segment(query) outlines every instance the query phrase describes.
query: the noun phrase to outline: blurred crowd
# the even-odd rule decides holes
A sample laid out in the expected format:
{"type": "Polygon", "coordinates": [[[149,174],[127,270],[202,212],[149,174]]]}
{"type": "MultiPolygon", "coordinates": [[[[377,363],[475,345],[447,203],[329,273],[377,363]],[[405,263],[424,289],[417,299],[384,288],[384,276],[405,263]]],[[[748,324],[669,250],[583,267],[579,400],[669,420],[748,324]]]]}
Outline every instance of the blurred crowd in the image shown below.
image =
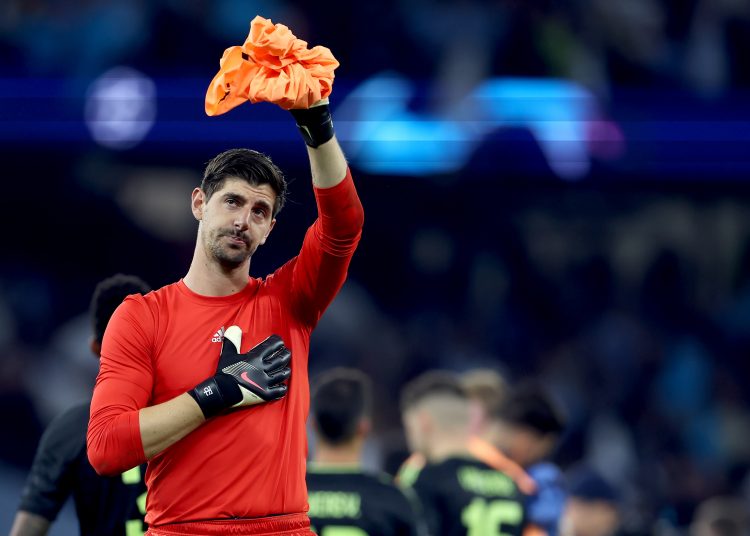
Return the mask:
{"type": "MultiPolygon", "coordinates": [[[[499,372],[511,386],[531,378],[543,384],[568,418],[551,458],[577,482],[581,461],[617,494],[618,521],[625,532],[716,536],[748,534],[743,516],[750,508],[750,334],[750,216],[747,190],[739,186],[717,190],[706,172],[705,183],[661,189],[654,186],[571,187],[516,179],[503,182],[466,171],[428,186],[415,180],[357,176],[368,217],[363,241],[348,282],[312,338],[311,373],[338,365],[356,366],[374,380],[378,399],[366,463],[394,473],[407,454],[396,395],[404,384],[422,371],[437,368],[462,372],[482,366],[499,372]]],[[[0,5],[0,47],[4,76],[61,77],[87,81],[114,65],[128,64],[152,76],[212,77],[222,50],[244,38],[249,20],[257,13],[290,26],[301,37],[330,47],[341,63],[340,78],[357,81],[387,69],[431,83],[425,107],[437,107],[461,96],[489,75],[554,76],[576,80],[610,103],[621,89],[688,91],[709,101],[750,85],[750,3],[742,0],[532,0],[339,2],[334,9],[310,9],[300,2],[221,0],[7,0],[0,5]]],[[[204,161],[182,153],[155,170],[152,161],[115,163],[99,154],[63,155],[40,159],[38,148],[11,155],[7,194],[24,202],[0,217],[8,235],[0,266],[0,412],[16,438],[0,443],[0,467],[27,469],[43,427],[57,412],[89,395],[97,363],[87,355],[87,301],[97,280],[116,272],[137,273],[156,287],[176,279],[192,248],[193,228],[152,228],[127,210],[134,202],[122,185],[136,177],[168,176],[151,195],[178,199],[155,211],[179,210],[204,161]],[[43,199],[31,198],[24,181],[37,181],[49,190],[43,199]],[[61,379],[53,385],[40,383],[34,373],[42,365],[61,379]]],[[[278,244],[297,244],[311,212],[294,204],[281,214],[278,244]]],[[[292,245],[270,245],[258,262],[259,277],[294,252],[292,245]]],[[[293,195],[303,196],[305,169],[294,169],[293,195]]]]}
{"type": "Polygon", "coordinates": [[[99,73],[111,65],[126,63],[155,72],[202,73],[200,65],[214,65],[218,51],[246,36],[249,20],[255,13],[289,25],[301,38],[330,47],[342,62],[341,76],[365,77],[382,70],[397,70],[411,77],[439,79],[435,99],[452,99],[491,75],[556,76],[577,80],[603,96],[620,86],[656,86],[685,87],[713,97],[734,86],[748,86],[750,71],[741,54],[750,45],[750,6],[742,0],[636,0],[612,3],[605,0],[526,1],[508,0],[389,0],[375,4],[353,2],[337,4],[333,10],[311,10],[296,1],[188,0],[78,0],[67,2],[52,0],[9,0],[0,7],[0,46],[7,67],[21,72],[48,75],[85,76],[99,73]]]}
{"type": "MultiPolygon", "coordinates": [[[[401,181],[394,200],[394,184],[360,174],[361,194],[369,211],[366,232],[344,289],[323,318],[312,339],[311,375],[339,365],[355,366],[374,380],[376,397],[373,434],[365,450],[367,466],[395,473],[407,454],[398,403],[399,388],[422,371],[436,368],[460,372],[480,367],[499,371],[511,386],[532,378],[544,385],[566,416],[566,426],[551,458],[566,471],[584,462],[618,491],[628,529],[642,533],[685,530],[695,518],[702,502],[725,495],[750,504],[750,422],[747,354],[750,342],[746,332],[750,267],[747,239],[750,223],[746,203],[719,194],[669,195],[554,188],[516,187],[458,182],[427,190],[420,182],[401,181]]],[[[115,272],[117,264],[159,286],[183,275],[175,265],[190,257],[191,237],[176,245],[127,228],[110,216],[115,232],[122,232],[122,245],[78,267],[75,260],[108,239],[92,232],[86,235],[90,243],[68,248],[73,261],[57,263],[54,273],[20,273],[18,261],[4,264],[2,301],[4,317],[2,392],[4,419],[16,432],[15,441],[1,443],[3,463],[28,468],[41,429],[58,411],[89,397],[97,365],[86,350],[90,329],[86,315],[87,300],[96,279],[115,272]],[[51,384],[39,381],[36,372],[42,366],[59,380],[51,384]]],[[[293,253],[300,237],[279,235],[254,261],[254,275],[268,273],[278,259],[293,253]]],[[[304,230],[307,218],[293,205],[280,215],[281,228],[304,230]]],[[[85,216],[72,227],[85,230],[85,216]]]]}
{"type": "MultiPolygon", "coordinates": [[[[512,384],[531,378],[542,381],[566,411],[569,420],[554,458],[566,468],[584,460],[621,488],[631,507],[629,521],[650,526],[658,521],[672,527],[687,527],[699,502],[719,494],[734,494],[750,505],[748,379],[744,305],[747,283],[747,222],[740,209],[735,212],[719,200],[698,209],[682,200],[619,200],[632,205],[595,217],[597,211],[616,204],[610,196],[597,195],[590,199],[559,192],[523,202],[524,208],[506,215],[513,223],[479,215],[490,209],[477,200],[476,213],[459,229],[407,229],[413,240],[408,252],[393,251],[379,277],[387,277],[395,297],[374,281],[348,285],[319,331],[319,360],[312,368],[330,366],[346,355],[348,364],[363,367],[384,392],[427,367],[461,371],[480,366],[503,370],[512,384]],[[384,368],[382,354],[392,357],[384,368]],[[392,260],[410,258],[411,265],[392,260]],[[365,289],[376,290],[372,298],[365,289]]],[[[386,413],[383,422],[395,426],[398,418],[386,413]]]]}

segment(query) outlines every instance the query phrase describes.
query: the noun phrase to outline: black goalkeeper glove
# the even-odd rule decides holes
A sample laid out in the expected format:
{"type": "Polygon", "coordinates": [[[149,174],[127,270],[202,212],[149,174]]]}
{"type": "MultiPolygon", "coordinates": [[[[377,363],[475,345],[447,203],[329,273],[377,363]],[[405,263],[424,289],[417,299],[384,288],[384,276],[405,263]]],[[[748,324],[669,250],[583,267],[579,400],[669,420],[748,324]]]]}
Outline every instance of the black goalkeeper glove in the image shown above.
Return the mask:
{"type": "Polygon", "coordinates": [[[290,111],[293,116],[305,142],[310,147],[315,148],[330,140],[334,135],[334,129],[328,101],[328,97],[317,102],[311,107],[307,109],[291,109],[290,111]]]}
{"type": "Polygon", "coordinates": [[[238,326],[230,326],[225,332],[216,375],[202,382],[187,393],[196,400],[207,420],[226,409],[259,404],[280,399],[286,395],[287,387],[284,383],[289,377],[291,372],[289,367],[291,354],[278,335],[272,335],[244,354],[240,354],[242,331],[238,326]]]}

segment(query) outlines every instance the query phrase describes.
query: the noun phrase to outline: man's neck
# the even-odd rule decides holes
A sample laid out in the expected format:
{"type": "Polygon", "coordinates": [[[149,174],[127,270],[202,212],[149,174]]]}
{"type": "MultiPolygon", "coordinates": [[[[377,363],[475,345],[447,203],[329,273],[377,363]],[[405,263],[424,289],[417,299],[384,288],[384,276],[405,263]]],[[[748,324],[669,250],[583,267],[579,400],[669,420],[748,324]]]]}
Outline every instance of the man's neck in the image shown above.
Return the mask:
{"type": "Polygon", "coordinates": [[[317,464],[323,466],[356,466],[360,464],[361,450],[357,445],[351,444],[336,446],[335,447],[326,445],[319,441],[316,446],[316,452],[313,461],[317,464]]]}
{"type": "Polygon", "coordinates": [[[248,279],[250,260],[232,269],[227,269],[214,260],[208,258],[201,246],[197,244],[189,270],[183,279],[184,283],[191,291],[204,296],[228,296],[242,291],[248,285],[248,279]]]}
{"type": "Polygon", "coordinates": [[[471,456],[468,447],[468,438],[461,434],[454,436],[448,436],[444,437],[430,445],[428,460],[432,463],[438,463],[446,459],[454,457],[462,457],[471,456]]]}
{"type": "Polygon", "coordinates": [[[502,437],[502,431],[496,426],[489,424],[478,436],[500,450],[500,446],[502,443],[501,439],[502,437]]]}

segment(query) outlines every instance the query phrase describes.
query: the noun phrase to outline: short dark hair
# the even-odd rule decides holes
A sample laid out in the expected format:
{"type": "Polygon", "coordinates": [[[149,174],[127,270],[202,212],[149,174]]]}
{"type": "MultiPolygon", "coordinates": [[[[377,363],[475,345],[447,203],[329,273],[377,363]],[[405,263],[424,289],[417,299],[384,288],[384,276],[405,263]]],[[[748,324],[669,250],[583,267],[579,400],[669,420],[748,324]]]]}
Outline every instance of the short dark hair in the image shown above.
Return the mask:
{"type": "Polygon", "coordinates": [[[562,432],[565,426],[565,420],[560,409],[543,387],[535,382],[526,382],[519,385],[511,391],[500,411],[499,418],[512,424],[530,428],[541,434],[558,434],[562,432]]]}
{"type": "Polygon", "coordinates": [[[619,490],[605,479],[598,471],[584,463],[575,466],[567,472],[566,476],[568,496],[576,498],[580,500],[592,502],[597,501],[603,501],[611,503],[617,503],[620,497],[619,490]]]}
{"type": "Polygon", "coordinates": [[[467,391],[463,388],[455,374],[445,371],[434,370],[426,372],[406,384],[402,390],[401,401],[401,408],[403,412],[412,409],[425,399],[434,396],[448,396],[464,400],[468,400],[467,391]]]}
{"type": "Polygon", "coordinates": [[[151,290],[147,283],[135,276],[121,274],[117,274],[99,282],[94,291],[90,306],[90,313],[94,337],[97,342],[101,343],[108,323],[115,310],[129,294],[145,294],[151,290]]]}
{"type": "Polygon", "coordinates": [[[219,154],[207,163],[203,176],[200,187],[206,195],[207,200],[211,198],[214,192],[220,189],[227,178],[235,178],[242,179],[255,186],[264,184],[268,184],[274,191],[276,195],[273,211],[274,217],[280,212],[286,202],[287,190],[287,182],[282,172],[267,155],[250,149],[239,148],[225,151],[219,154]]]}
{"type": "Polygon", "coordinates": [[[330,370],[322,374],[316,379],[311,397],[312,401],[312,414],[319,433],[326,442],[333,445],[342,444],[350,440],[355,436],[358,424],[363,417],[369,417],[371,411],[372,387],[371,380],[359,370],[339,367],[330,370]]]}

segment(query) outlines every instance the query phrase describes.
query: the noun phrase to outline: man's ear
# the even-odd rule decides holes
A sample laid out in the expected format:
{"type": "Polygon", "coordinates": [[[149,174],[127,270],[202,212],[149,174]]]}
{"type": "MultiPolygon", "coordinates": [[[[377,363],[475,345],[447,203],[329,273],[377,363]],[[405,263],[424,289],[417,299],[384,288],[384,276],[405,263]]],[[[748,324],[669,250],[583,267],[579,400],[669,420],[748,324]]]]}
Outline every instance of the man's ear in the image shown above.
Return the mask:
{"type": "Polygon", "coordinates": [[[191,195],[191,209],[194,216],[198,222],[202,220],[206,202],[206,198],[205,194],[201,189],[196,187],[193,191],[191,195]]]}
{"type": "Polygon", "coordinates": [[[266,240],[275,226],[276,220],[277,219],[273,218],[268,229],[268,230],[265,235],[261,240],[259,245],[261,245],[265,244],[266,240]]]}

